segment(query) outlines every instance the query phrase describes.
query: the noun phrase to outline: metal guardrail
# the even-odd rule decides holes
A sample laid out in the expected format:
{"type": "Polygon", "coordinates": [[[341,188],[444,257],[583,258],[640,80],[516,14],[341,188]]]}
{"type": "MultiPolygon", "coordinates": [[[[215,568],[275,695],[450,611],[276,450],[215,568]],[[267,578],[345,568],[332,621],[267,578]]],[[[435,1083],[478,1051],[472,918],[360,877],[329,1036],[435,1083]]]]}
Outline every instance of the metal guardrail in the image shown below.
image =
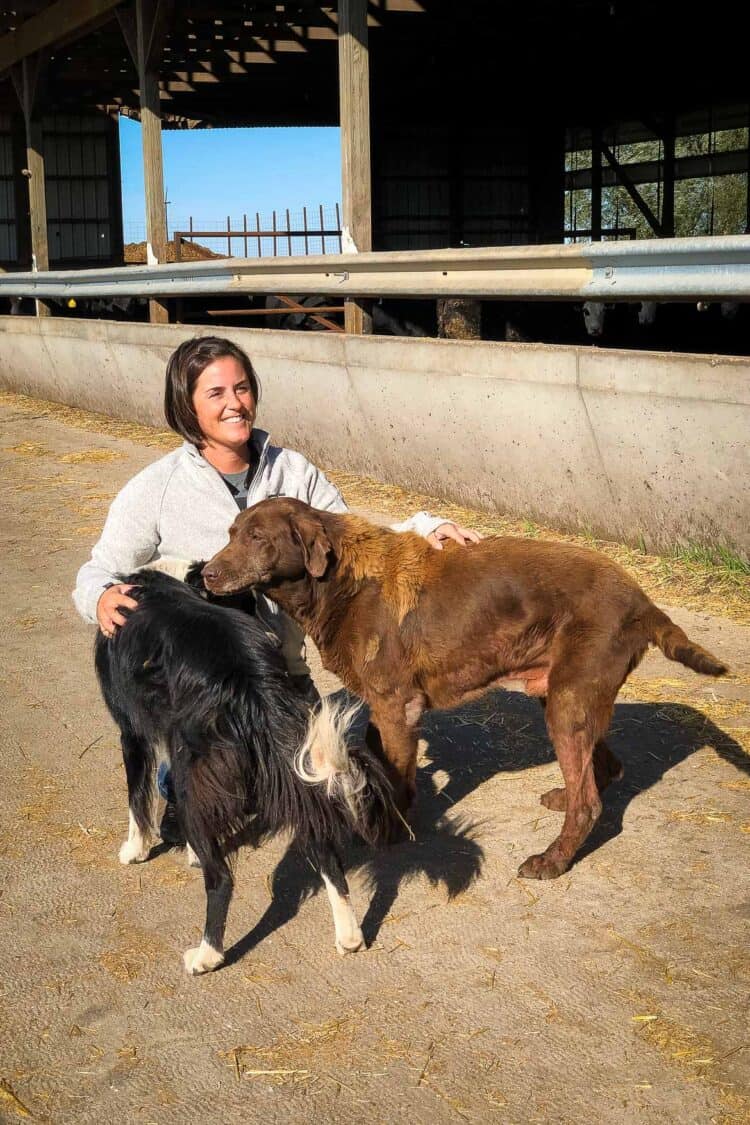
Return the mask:
{"type": "Polygon", "coordinates": [[[423,297],[458,296],[511,299],[642,300],[750,300],[750,235],[564,245],[474,248],[421,251],[376,252],[293,258],[231,259],[188,263],[0,275],[0,296],[37,298],[176,297],[229,294],[329,294],[342,297],[423,297]]]}

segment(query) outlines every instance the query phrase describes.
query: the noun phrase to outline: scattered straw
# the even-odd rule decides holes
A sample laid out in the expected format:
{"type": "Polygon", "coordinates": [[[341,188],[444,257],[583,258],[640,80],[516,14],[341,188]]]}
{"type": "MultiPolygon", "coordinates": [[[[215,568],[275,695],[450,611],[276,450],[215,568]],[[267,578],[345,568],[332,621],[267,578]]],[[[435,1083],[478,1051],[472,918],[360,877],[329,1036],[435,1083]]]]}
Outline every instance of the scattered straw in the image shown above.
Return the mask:
{"type": "Polygon", "coordinates": [[[243,979],[253,985],[265,985],[286,983],[294,979],[291,973],[280,971],[268,963],[256,958],[248,959],[243,979]]]}
{"type": "MultiPolygon", "coordinates": [[[[181,443],[181,439],[170,430],[154,428],[140,424],[116,420],[105,415],[75,408],[64,404],[30,398],[30,397],[0,390],[0,405],[13,410],[20,414],[37,419],[45,417],[81,430],[103,434],[111,437],[128,439],[138,444],[167,449],[177,448],[181,443]]],[[[29,446],[34,443],[22,443],[29,446]]]]}
{"type": "Polygon", "coordinates": [[[122,459],[123,454],[116,451],[105,449],[94,449],[65,454],[59,457],[60,462],[68,464],[89,464],[104,463],[122,459]]]}
{"type": "Polygon", "coordinates": [[[736,1053],[736,1049],[725,1051],[707,1035],[667,1015],[653,997],[640,995],[634,992],[627,995],[630,1001],[648,1009],[648,1015],[633,1015],[634,1032],[640,1039],[656,1049],[669,1064],[680,1069],[688,1081],[699,1081],[718,1093],[720,1101],[727,1111],[710,1119],[720,1125],[746,1125],[750,1120],[750,1100],[745,1089],[738,1089],[720,1076],[722,1063],[736,1053]]]}
{"type": "Polygon", "coordinates": [[[362,1015],[356,1012],[337,1018],[330,1019],[318,1024],[301,1024],[298,1033],[288,1032],[276,1038],[268,1045],[240,1045],[220,1054],[230,1062],[239,1077],[265,1075],[274,1079],[277,1085],[314,1078],[329,1069],[341,1066],[350,1067],[354,1056],[354,1041],[362,1015]]]}
{"type": "MultiPolygon", "coordinates": [[[[750,716],[750,700],[732,697],[735,686],[744,687],[746,676],[727,677],[703,692],[696,691],[694,680],[633,675],[620,689],[619,700],[660,704],[657,717],[684,728],[695,738],[702,739],[718,748],[718,739],[724,748],[737,758],[750,754],[750,728],[740,721],[750,716]]],[[[736,782],[741,789],[746,786],[736,782]]]]}
{"type": "Polygon", "coordinates": [[[101,965],[117,980],[128,983],[139,977],[149,965],[166,952],[165,944],[152,933],[141,928],[120,921],[118,925],[117,943],[114,949],[104,951],[98,958],[101,965]]]}
{"type": "Polygon", "coordinates": [[[721,824],[731,824],[736,822],[729,813],[719,810],[711,809],[707,810],[674,811],[669,814],[669,819],[673,821],[685,822],[702,827],[709,827],[721,824]]]}
{"type": "Polygon", "coordinates": [[[15,1094],[8,1083],[4,1080],[0,1079],[0,1102],[10,1106],[17,1116],[24,1118],[31,1118],[33,1115],[15,1094]]]}
{"type": "Polygon", "coordinates": [[[50,454],[49,449],[41,444],[32,442],[23,442],[17,445],[2,448],[4,452],[11,452],[21,456],[36,457],[42,457],[50,454]]]}

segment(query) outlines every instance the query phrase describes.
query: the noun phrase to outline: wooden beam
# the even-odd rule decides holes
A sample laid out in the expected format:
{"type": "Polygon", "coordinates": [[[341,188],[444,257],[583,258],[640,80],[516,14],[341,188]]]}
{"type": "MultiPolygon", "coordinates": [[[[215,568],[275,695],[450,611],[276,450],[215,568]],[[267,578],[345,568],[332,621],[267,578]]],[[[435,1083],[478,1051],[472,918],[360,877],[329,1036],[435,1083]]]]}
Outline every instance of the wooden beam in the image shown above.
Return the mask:
{"type": "MultiPolygon", "coordinates": [[[[136,0],[137,50],[141,111],[141,122],[146,211],[146,242],[147,264],[165,263],[167,259],[167,231],[164,198],[164,182],[159,85],[157,71],[152,67],[155,50],[155,29],[159,21],[160,0],[136,0]]],[[[152,300],[148,304],[151,323],[168,323],[168,308],[162,301],[152,300]]]]}
{"type": "Polygon", "coordinates": [[[637,190],[623,166],[619,164],[609,147],[602,141],[600,149],[610,165],[615,171],[619,180],[638,209],[644,216],[654,232],[658,237],[662,236],[661,224],[648,205],[637,190]]]}
{"type": "Polygon", "coordinates": [[[675,231],[675,155],[676,143],[674,119],[672,116],[665,124],[662,137],[663,149],[663,175],[661,221],[661,231],[662,237],[674,237],[675,231]]]}
{"type": "MultiPolygon", "coordinates": [[[[368,33],[367,28],[367,0],[339,0],[339,87],[342,171],[342,251],[366,252],[372,249],[372,216],[368,33]]],[[[366,303],[347,299],[345,306],[345,330],[350,333],[367,334],[371,333],[371,319],[366,303]]]]}
{"type": "Polygon", "coordinates": [[[14,31],[0,38],[0,73],[27,57],[45,49],[51,49],[63,39],[69,40],[84,35],[92,24],[117,7],[121,0],[58,0],[37,15],[25,21],[14,31]]]}
{"type": "Polygon", "coordinates": [[[592,161],[591,178],[591,240],[600,243],[602,234],[602,126],[598,123],[592,127],[591,148],[592,161]]]}
{"type": "MultiPolygon", "coordinates": [[[[676,181],[702,178],[712,175],[723,175],[735,173],[742,173],[747,170],[748,148],[711,154],[676,157],[674,161],[674,177],[676,181]]],[[[625,168],[631,184],[652,183],[659,179],[659,160],[648,160],[620,166],[625,168]]],[[[591,185],[591,169],[564,172],[565,190],[589,189],[591,185]]],[[[617,170],[605,166],[602,170],[602,181],[604,186],[614,186],[621,182],[617,170]]]]}
{"type": "Polygon", "coordinates": [[[123,4],[116,9],[116,16],[125,42],[132,59],[137,69],[138,66],[138,50],[137,23],[135,11],[133,5],[129,4],[123,4]]]}
{"type": "MultiPolygon", "coordinates": [[[[26,140],[26,166],[22,173],[27,178],[32,264],[32,270],[48,271],[49,267],[49,256],[42,126],[37,99],[46,71],[46,60],[38,54],[24,57],[11,71],[11,78],[23,112],[26,140]]],[[[41,317],[50,315],[50,305],[37,299],[36,303],[36,314],[41,317]]]]}
{"type": "Polygon", "coordinates": [[[23,114],[15,113],[11,116],[13,182],[15,211],[17,219],[16,226],[17,260],[22,269],[31,269],[31,237],[30,226],[25,220],[29,206],[28,185],[25,178],[21,174],[21,170],[27,166],[26,133],[23,114]]]}

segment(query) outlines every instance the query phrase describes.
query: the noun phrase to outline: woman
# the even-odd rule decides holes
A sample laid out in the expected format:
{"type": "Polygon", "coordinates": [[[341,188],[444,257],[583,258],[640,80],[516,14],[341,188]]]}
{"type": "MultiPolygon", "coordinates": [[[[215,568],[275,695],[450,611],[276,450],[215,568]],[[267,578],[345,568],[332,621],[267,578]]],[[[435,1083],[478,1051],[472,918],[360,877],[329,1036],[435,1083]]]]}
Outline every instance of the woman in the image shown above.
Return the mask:
{"type": "MultiPolygon", "coordinates": [[[[279,494],[300,499],[319,509],[342,512],[347,510],[341,494],[323,473],[297,452],[272,445],[268,433],[253,428],[260,391],[253,365],[244,351],[226,339],[203,337],[182,342],[169,359],[166,372],[165,414],[168,425],[185,439],[183,445],[138,473],[116,496],[90,560],[79,571],[73,599],[84,620],[97,623],[107,637],[126,622],[124,612],[138,605],[129,594],[131,587],[116,578],[160,557],[192,560],[211,557],[225,545],[230,527],[241,508],[279,494]]],[[[303,654],[303,635],[297,626],[268,601],[260,599],[258,614],[280,637],[290,674],[299,688],[312,699],[317,697],[303,654]]],[[[449,537],[463,543],[480,539],[476,533],[422,512],[395,528],[421,533],[437,549],[449,537]]]]}

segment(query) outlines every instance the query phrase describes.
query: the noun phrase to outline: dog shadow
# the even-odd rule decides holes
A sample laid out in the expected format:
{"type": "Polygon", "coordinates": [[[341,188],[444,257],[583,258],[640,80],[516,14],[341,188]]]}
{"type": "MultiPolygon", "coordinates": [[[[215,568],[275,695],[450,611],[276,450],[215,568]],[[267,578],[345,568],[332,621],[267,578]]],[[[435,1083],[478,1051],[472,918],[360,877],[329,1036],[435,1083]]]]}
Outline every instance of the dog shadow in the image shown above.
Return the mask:
{"type": "MultiPolygon", "coordinates": [[[[480,843],[482,822],[460,811],[461,802],[494,776],[552,764],[556,760],[538,702],[518,693],[492,692],[475,703],[452,712],[430,712],[424,719],[422,734],[428,746],[420,761],[417,777],[418,799],[412,826],[414,838],[375,851],[355,842],[343,858],[346,871],[362,870],[371,899],[361,924],[368,947],[374,942],[403,885],[420,876],[453,899],[468,889],[481,875],[485,855],[480,843]]],[[[667,771],[706,746],[744,773],[750,775],[750,763],[741,746],[697,708],[667,703],[617,703],[607,741],[624,766],[625,777],[606,790],[602,816],[572,865],[621,834],[625,810],[633,799],[659,782],[667,771]]],[[[321,890],[320,876],[299,850],[291,846],[278,864],[271,881],[272,900],[255,926],[226,952],[226,965],[238,960],[295,917],[303,904],[321,890]]],[[[364,736],[365,710],[353,732],[353,740],[364,736]]],[[[550,844],[555,835],[550,827],[550,844]]]]}

